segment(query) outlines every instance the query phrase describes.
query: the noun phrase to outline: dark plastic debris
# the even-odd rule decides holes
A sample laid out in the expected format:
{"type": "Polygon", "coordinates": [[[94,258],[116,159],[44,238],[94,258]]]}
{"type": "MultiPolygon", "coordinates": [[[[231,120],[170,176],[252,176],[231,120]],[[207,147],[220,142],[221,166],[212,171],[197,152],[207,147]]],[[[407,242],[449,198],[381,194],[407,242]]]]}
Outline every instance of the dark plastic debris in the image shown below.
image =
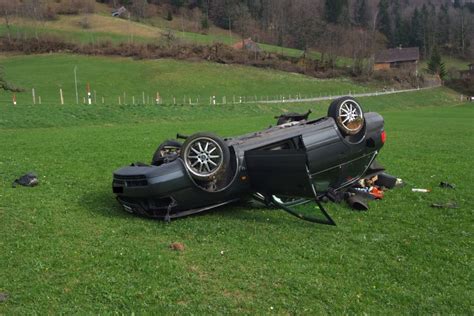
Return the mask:
{"type": "Polygon", "coordinates": [[[297,121],[307,120],[309,116],[312,112],[311,110],[307,110],[309,111],[303,114],[299,113],[290,113],[282,114],[279,116],[274,117],[278,120],[277,122],[277,125],[281,125],[287,123],[297,121]]]}
{"type": "Polygon", "coordinates": [[[455,185],[453,184],[451,184],[447,182],[440,182],[440,187],[443,188],[451,189],[455,189],[455,185]]]}
{"type": "Polygon", "coordinates": [[[12,187],[16,187],[18,184],[23,186],[32,187],[33,187],[39,184],[39,181],[36,174],[31,172],[30,172],[26,174],[17,179],[12,183],[12,187]]]}
{"type": "Polygon", "coordinates": [[[354,194],[356,195],[350,195],[346,200],[350,207],[355,210],[364,211],[368,210],[368,203],[367,199],[358,194],[354,194]]]}
{"type": "Polygon", "coordinates": [[[396,186],[397,180],[397,178],[385,173],[382,173],[378,175],[378,178],[376,182],[374,183],[378,186],[383,187],[390,189],[392,189],[396,186]]]}

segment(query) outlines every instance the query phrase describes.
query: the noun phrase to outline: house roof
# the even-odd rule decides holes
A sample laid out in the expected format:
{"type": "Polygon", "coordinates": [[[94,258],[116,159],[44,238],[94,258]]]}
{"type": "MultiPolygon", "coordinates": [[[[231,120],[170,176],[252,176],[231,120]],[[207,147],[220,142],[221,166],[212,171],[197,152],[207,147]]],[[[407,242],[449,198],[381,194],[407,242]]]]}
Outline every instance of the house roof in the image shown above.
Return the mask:
{"type": "Polygon", "coordinates": [[[420,56],[419,47],[411,47],[409,48],[396,48],[379,51],[375,54],[375,63],[388,63],[408,61],[412,61],[419,60],[420,56]]]}

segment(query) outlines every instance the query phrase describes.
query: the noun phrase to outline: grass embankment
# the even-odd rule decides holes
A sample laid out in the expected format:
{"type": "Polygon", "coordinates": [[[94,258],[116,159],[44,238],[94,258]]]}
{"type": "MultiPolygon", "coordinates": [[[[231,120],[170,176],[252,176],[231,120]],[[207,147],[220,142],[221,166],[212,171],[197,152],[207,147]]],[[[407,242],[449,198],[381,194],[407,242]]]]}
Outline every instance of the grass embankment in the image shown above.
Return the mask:
{"type": "Polygon", "coordinates": [[[149,42],[155,42],[160,38],[162,30],[158,28],[132,21],[94,14],[83,16],[58,16],[58,20],[41,22],[37,22],[27,19],[15,19],[9,29],[9,31],[3,23],[0,27],[0,34],[7,37],[9,32],[11,37],[33,37],[39,35],[46,35],[59,37],[69,42],[80,43],[95,43],[109,41],[113,43],[130,42],[138,42],[142,43],[149,42]],[[80,23],[87,23],[87,28],[82,27],[80,23]]]}
{"type": "MultiPolygon", "coordinates": [[[[303,222],[282,212],[246,205],[230,206],[168,224],[129,215],[118,206],[111,192],[111,174],[114,169],[137,160],[148,161],[158,143],[179,131],[185,133],[207,130],[223,135],[235,135],[264,128],[273,123],[273,116],[283,110],[305,110],[309,105],[235,106],[210,107],[102,106],[1,106],[0,153],[0,292],[9,294],[7,301],[0,304],[0,314],[89,313],[239,313],[260,314],[274,312],[281,314],[360,313],[381,314],[469,314],[472,309],[472,192],[473,175],[470,171],[474,154],[473,127],[474,109],[467,105],[457,105],[455,96],[447,90],[438,89],[408,94],[362,99],[367,108],[380,111],[385,117],[388,140],[379,160],[394,174],[409,183],[406,187],[388,192],[384,200],[372,203],[369,212],[354,212],[341,205],[328,204],[329,211],[338,223],[338,227],[327,227],[303,222]],[[41,184],[35,188],[10,188],[11,183],[18,175],[31,170],[39,173],[41,184]],[[459,209],[436,209],[429,207],[432,202],[457,201],[459,209]],[[176,240],[186,245],[185,252],[172,252],[167,246],[176,240]],[[456,190],[444,190],[437,187],[440,181],[448,181],[457,185],[456,190]],[[430,194],[412,193],[411,186],[433,188],[430,194]]],[[[328,103],[310,106],[318,115],[324,113],[328,103]]]]}
{"type": "MultiPolygon", "coordinates": [[[[125,91],[125,103],[132,104],[133,95],[136,103],[143,103],[143,91],[147,102],[149,95],[151,103],[158,91],[165,103],[173,103],[173,97],[176,97],[176,103],[189,103],[189,97],[194,104],[199,97],[199,103],[209,104],[209,96],[217,96],[217,102],[222,102],[222,97],[226,96],[226,102],[239,101],[238,95],[248,99],[284,96],[288,98],[297,94],[308,97],[312,96],[342,94],[369,91],[374,88],[361,86],[346,79],[321,80],[298,74],[260,69],[252,67],[201,62],[187,62],[171,60],[156,60],[136,61],[124,58],[94,57],[53,54],[37,56],[11,56],[0,58],[0,64],[4,67],[6,78],[14,84],[27,90],[17,95],[19,104],[32,104],[31,88],[35,88],[36,96],[41,96],[43,104],[60,104],[59,89],[63,89],[66,104],[75,103],[74,69],[76,65],[80,102],[86,94],[86,85],[90,82],[91,90],[96,91],[98,104],[104,96],[106,104],[118,104],[118,96],[124,102],[123,95],[125,91]]],[[[2,103],[11,103],[11,94],[1,92],[0,97],[2,103]]]]}

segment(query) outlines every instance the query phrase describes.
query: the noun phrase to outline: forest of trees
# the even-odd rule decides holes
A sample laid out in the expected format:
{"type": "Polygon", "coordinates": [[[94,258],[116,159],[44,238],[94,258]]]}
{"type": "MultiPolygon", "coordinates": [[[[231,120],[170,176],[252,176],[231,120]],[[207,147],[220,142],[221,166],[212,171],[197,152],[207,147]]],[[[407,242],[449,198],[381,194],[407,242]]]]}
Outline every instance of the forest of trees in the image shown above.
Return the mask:
{"type": "Polygon", "coordinates": [[[314,48],[327,53],[351,56],[366,55],[381,47],[419,46],[423,56],[428,57],[436,46],[445,54],[467,58],[473,56],[474,26],[474,1],[462,0],[147,0],[100,0],[115,5],[126,5],[132,8],[147,5],[169,6],[174,12],[181,8],[191,10],[197,8],[202,12],[202,24],[204,28],[211,22],[224,29],[229,29],[240,34],[244,37],[253,37],[272,44],[303,49],[314,48]]]}
{"type": "MultiPolygon", "coordinates": [[[[474,58],[474,1],[470,0],[97,0],[97,2],[107,3],[112,7],[124,6],[132,13],[132,17],[138,19],[148,18],[155,14],[161,14],[163,18],[170,20],[177,14],[191,19],[198,19],[197,24],[203,32],[212,24],[231,31],[244,37],[250,37],[261,42],[302,49],[314,48],[322,52],[325,59],[335,55],[351,57],[355,59],[368,57],[381,48],[418,46],[424,58],[430,57],[435,47],[443,54],[466,58],[474,58]]],[[[7,17],[9,7],[11,11],[13,3],[21,5],[29,15],[38,15],[40,11],[35,9],[47,0],[0,0],[0,13],[7,17]]],[[[68,10],[90,11],[93,0],[55,0],[62,8],[61,14],[68,10]]],[[[43,16],[48,17],[48,6],[43,11],[43,16]]]]}

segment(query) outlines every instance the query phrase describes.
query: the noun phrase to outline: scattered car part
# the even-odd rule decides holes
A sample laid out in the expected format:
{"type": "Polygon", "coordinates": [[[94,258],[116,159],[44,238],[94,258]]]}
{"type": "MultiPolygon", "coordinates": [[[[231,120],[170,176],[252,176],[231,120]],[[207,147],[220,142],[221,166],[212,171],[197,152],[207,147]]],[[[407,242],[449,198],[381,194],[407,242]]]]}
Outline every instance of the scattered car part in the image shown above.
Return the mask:
{"type": "Polygon", "coordinates": [[[347,197],[346,201],[352,209],[358,210],[360,211],[364,211],[368,210],[368,202],[367,198],[365,198],[360,194],[351,194],[347,197]]]}
{"type": "Polygon", "coordinates": [[[294,121],[260,131],[236,137],[222,138],[210,133],[199,133],[189,136],[181,136],[186,139],[180,148],[179,158],[157,165],[124,167],[115,171],[113,178],[113,191],[125,210],[139,215],[166,220],[186,216],[231,203],[249,196],[259,196],[262,201],[283,209],[303,219],[326,224],[335,224],[320,202],[327,199],[329,192],[342,192],[355,184],[362,178],[380,173],[374,160],[385,142],[384,121],[378,113],[363,113],[359,104],[355,99],[346,97],[336,100],[331,104],[328,116],[313,120],[294,121]],[[275,199],[275,197],[286,196],[315,201],[326,220],[299,215],[288,202],[275,199]]]}
{"type": "Polygon", "coordinates": [[[397,183],[397,178],[386,173],[382,173],[378,175],[377,181],[375,181],[375,185],[389,189],[391,189],[395,187],[397,183]]]}
{"type": "Polygon", "coordinates": [[[453,184],[451,184],[447,182],[440,182],[440,185],[438,185],[442,188],[453,189],[455,189],[456,186],[453,184]]]}
{"type": "Polygon", "coordinates": [[[455,202],[448,202],[444,203],[435,203],[431,204],[431,207],[438,208],[444,208],[455,209],[459,208],[459,205],[455,202]]]}
{"type": "Polygon", "coordinates": [[[33,187],[39,184],[39,181],[36,174],[31,172],[30,172],[26,174],[17,179],[16,178],[12,184],[12,187],[16,187],[17,185],[18,184],[23,186],[32,187],[33,187]]]}
{"type": "Polygon", "coordinates": [[[431,192],[431,190],[430,189],[416,188],[412,188],[412,192],[427,193],[431,192]]]}
{"type": "Polygon", "coordinates": [[[304,114],[296,113],[285,113],[275,117],[277,120],[277,125],[281,125],[286,123],[304,121],[302,120],[307,120],[309,116],[312,112],[313,111],[309,110],[304,114]]]}
{"type": "Polygon", "coordinates": [[[384,196],[384,191],[380,189],[379,188],[374,186],[375,187],[371,187],[369,193],[376,199],[382,199],[384,196]]]}

